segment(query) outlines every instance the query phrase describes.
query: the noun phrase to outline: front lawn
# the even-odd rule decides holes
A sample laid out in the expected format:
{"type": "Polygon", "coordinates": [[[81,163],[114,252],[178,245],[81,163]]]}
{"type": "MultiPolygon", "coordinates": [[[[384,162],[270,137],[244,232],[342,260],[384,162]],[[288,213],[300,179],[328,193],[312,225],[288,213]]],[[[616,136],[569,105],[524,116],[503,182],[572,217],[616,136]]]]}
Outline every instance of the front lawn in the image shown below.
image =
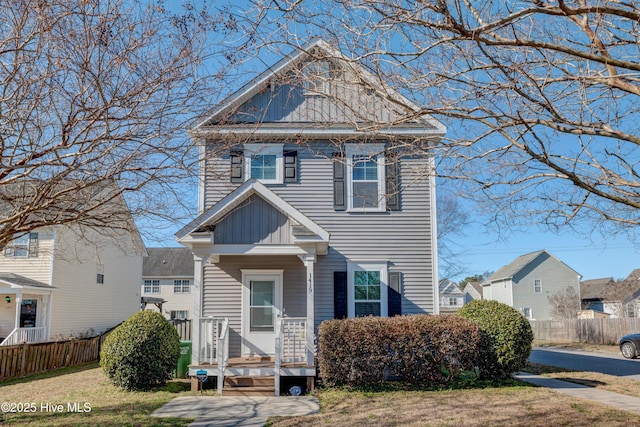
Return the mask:
{"type": "MultiPolygon", "coordinates": [[[[149,414],[166,403],[179,395],[166,390],[149,392],[124,392],[111,384],[96,363],[87,366],[71,368],[38,377],[11,381],[0,385],[0,401],[3,405],[3,410],[0,414],[0,425],[34,426],[70,426],[187,426],[190,420],[180,419],[152,418],[149,414]],[[6,403],[13,404],[13,410],[32,411],[27,413],[8,413],[4,411],[6,403]]],[[[178,390],[181,386],[176,383],[171,387],[178,390]]]]}
{"type": "MultiPolygon", "coordinates": [[[[640,423],[640,417],[592,402],[573,399],[546,389],[515,383],[509,386],[478,389],[434,391],[351,392],[337,389],[327,389],[315,391],[321,403],[321,414],[294,418],[271,418],[269,422],[273,427],[298,426],[478,426],[623,426],[640,423]]],[[[183,419],[151,418],[152,412],[175,397],[195,394],[188,391],[188,382],[172,382],[168,387],[150,392],[125,392],[111,385],[97,365],[72,368],[42,376],[8,382],[0,385],[0,402],[36,404],[35,413],[0,413],[0,425],[23,426],[173,426],[187,426],[191,421],[183,419]],[[90,406],[90,412],[71,412],[68,403],[73,407],[85,409],[85,402],[90,406]],[[60,412],[53,412],[60,404],[64,409],[60,412]]],[[[547,374],[579,381],[640,397],[640,383],[594,373],[557,372],[547,374]]]]}
{"type": "Polygon", "coordinates": [[[286,418],[276,417],[270,419],[270,427],[317,426],[465,426],[545,426],[626,426],[640,423],[640,417],[631,413],[617,410],[590,401],[578,400],[541,388],[526,386],[509,386],[509,387],[463,390],[362,393],[336,390],[325,390],[317,392],[321,405],[321,414],[311,416],[286,418]]]}

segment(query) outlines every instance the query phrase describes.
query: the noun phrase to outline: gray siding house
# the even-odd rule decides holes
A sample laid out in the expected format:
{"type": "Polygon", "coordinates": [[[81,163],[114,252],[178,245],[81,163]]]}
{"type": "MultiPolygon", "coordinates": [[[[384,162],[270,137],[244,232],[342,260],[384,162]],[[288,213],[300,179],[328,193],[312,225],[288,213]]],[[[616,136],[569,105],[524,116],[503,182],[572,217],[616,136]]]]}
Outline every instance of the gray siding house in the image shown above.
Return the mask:
{"type": "MultiPolygon", "coordinates": [[[[552,306],[547,298],[570,287],[574,288],[576,295],[580,295],[580,281],[581,275],[551,254],[543,249],[535,252],[523,255],[517,258],[509,264],[502,267],[481,284],[483,288],[483,299],[499,301],[517,309],[527,318],[531,320],[548,320],[552,318],[552,306]]],[[[575,304],[579,306],[579,299],[575,304]]]]}
{"type": "Polygon", "coordinates": [[[428,153],[429,146],[443,136],[446,128],[431,117],[416,114],[419,109],[393,90],[381,88],[380,83],[321,40],[314,40],[251,81],[199,121],[189,132],[201,149],[200,215],[176,234],[177,240],[195,254],[194,289],[194,322],[191,376],[200,369],[217,378],[219,391],[228,385],[226,378],[242,374],[274,376],[277,396],[280,375],[313,378],[316,373],[314,362],[316,329],[326,319],[371,315],[382,316],[439,312],[433,159],[428,153]],[[274,363],[257,370],[241,364],[236,358],[266,360],[274,363]],[[416,154],[416,147],[423,147],[423,154],[416,154]],[[409,145],[413,147],[410,154],[403,147],[409,145]]]}

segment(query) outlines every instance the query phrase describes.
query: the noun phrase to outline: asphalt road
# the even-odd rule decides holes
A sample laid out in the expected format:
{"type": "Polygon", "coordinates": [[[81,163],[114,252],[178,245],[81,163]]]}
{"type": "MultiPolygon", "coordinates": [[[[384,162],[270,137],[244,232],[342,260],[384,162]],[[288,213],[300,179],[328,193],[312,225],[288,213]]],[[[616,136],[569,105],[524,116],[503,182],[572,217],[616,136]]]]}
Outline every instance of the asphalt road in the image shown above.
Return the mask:
{"type": "Polygon", "coordinates": [[[614,354],[582,351],[578,350],[555,348],[534,348],[529,358],[530,362],[535,363],[566,368],[575,370],[596,372],[623,377],[640,381],[640,359],[625,359],[619,354],[614,354]]]}

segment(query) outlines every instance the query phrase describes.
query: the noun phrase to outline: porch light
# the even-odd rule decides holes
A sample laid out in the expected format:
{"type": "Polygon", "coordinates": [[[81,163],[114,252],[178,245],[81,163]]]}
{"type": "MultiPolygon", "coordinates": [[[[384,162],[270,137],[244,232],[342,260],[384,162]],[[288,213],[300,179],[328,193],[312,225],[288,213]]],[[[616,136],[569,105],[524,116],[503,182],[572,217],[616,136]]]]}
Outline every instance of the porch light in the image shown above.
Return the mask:
{"type": "Polygon", "coordinates": [[[7,295],[5,298],[5,299],[7,303],[11,303],[11,296],[7,295]]]}

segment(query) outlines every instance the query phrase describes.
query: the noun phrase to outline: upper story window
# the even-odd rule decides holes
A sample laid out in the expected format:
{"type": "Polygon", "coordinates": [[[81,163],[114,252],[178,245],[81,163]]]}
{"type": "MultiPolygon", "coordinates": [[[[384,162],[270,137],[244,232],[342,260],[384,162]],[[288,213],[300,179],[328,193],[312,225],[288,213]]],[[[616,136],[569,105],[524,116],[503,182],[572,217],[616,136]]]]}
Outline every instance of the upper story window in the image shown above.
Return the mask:
{"type": "Polygon", "coordinates": [[[97,264],[96,269],[96,283],[99,284],[104,284],[104,264],[97,264]]]}
{"type": "Polygon", "coordinates": [[[32,232],[27,234],[17,237],[5,247],[4,255],[8,257],[38,257],[38,242],[39,240],[37,232],[32,232]]]}
{"type": "Polygon", "coordinates": [[[277,184],[297,182],[298,174],[297,150],[284,150],[284,144],[280,143],[271,143],[259,144],[255,143],[253,144],[244,144],[243,149],[235,149],[230,152],[230,176],[231,182],[237,183],[241,183],[249,179],[255,179],[265,184],[277,184]]]}
{"type": "Polygon", "coordinates": [[[143,292],[146,293],[160,293],[160,281],[158,280],[144,280],[144,287],[143,292]]]}
{"type": "Polygon", "coordinates": [[[348,211],[386,211],[385,184],[385,158],[383,154],[384,144],[370,143],[366,144],[345,144],[347,172],[347,195],[348,211]]]}
{"type": "Polygon", "coordinates": [[[539,279],[534,279],[533,283],[534,285],[534,292],[537,293],[542,293],[542,287],[541,280],[539,279]]]}
{"type": "Polygon", "coordinates": [[[174,293],[190,293],[190,280],[183,280],[178,279],[174,280],[174,293]]]}

